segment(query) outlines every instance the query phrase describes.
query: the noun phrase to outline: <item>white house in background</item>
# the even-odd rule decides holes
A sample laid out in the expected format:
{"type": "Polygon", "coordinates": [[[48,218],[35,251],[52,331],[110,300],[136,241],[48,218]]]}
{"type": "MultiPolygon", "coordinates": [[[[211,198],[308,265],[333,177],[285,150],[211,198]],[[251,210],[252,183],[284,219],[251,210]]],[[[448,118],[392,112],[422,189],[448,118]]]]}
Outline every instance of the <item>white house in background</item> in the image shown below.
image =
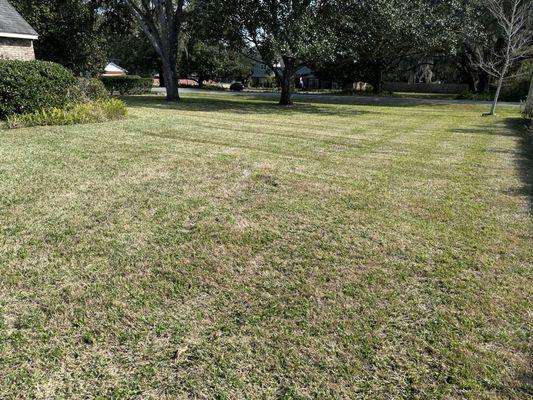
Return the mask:
{"type": "Polygon", "coordinates": [[[0,58],[28,61],[35,59],[33,41],[38,39],[38,34],[7,0],[0,0],[0,58]]]}
{"type": "Polygon", "coordinates": [[[128,75],[128,71],[116,64],[112,62],[111,62],[105,67],[103,75],[104,76],[128,75]]]}

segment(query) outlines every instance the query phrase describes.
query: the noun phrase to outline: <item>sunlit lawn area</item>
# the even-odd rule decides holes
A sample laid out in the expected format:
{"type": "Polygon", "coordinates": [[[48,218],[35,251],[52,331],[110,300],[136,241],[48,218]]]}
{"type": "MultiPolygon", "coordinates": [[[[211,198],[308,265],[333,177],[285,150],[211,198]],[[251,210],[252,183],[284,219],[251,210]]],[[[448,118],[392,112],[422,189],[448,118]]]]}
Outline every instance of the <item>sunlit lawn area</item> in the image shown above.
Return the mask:
{"type": "Polygon", "coordinates": [[[498,118],[480,118],[483,108],[461,105],[342,103],[337,104],[301,103],[287,110],[264,98],[189,94],[183,103],[171,107],[160,96],[129,98],[130,116],[122,122],[0,131],[0,398],[231,399],[525,399],[532,395],[531,342],[533,241],[531,144],[523,134],[517,108],[502,108],[498,118]]]}

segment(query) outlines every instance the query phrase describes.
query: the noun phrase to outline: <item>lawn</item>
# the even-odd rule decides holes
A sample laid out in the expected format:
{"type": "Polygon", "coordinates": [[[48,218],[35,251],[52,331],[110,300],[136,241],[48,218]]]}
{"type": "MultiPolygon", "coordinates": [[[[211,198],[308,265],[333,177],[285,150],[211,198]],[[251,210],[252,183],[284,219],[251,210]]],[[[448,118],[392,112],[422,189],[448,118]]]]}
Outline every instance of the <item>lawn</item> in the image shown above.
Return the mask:
{"type": "Polygon", "coordinates": [[[126,99],[131,111],[124,121],[89,125],[19,129],[0,132],[0,399],[100,398],[109,399],[525,399],[533,395],[531,330],[533,245],[533,178],[532,145],[523,133],[516,108],[502,108],[498,118],[480,118],[483,107],[410,103],[380,104],[341,98],[335,104],[301,103],[284,110],[265,98],[190,93],[183,103],[173,106],[156,96],[126,99]]]}

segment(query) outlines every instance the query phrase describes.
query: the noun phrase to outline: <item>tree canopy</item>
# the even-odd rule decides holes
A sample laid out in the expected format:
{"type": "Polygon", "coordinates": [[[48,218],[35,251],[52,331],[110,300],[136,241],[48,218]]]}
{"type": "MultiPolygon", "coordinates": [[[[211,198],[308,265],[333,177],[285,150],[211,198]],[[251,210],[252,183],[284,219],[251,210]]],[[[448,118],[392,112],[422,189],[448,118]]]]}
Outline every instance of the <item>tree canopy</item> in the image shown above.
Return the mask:
{"type": "Polygon", "coordinates": [[[292,105],[292,93],[295,73],[302,66],[310,63],[314,58],[322,57],[331,49],[334,38],[329,29],[321,22],[321,18],[327,13],[333,12],[332,2],[327,0],[260,0],[256,1],[242,0],[198,0],[204,5],[204,9],[216,10],[216,14],[224,26],[228,27],[225,32],[229,40],[246,50],[248,57],[256,61],[264,63],[273,71],[282,89],[280,104],[285,105],[292,105]],[[221,15],[226,17],[225,21],[220,19],[221,15]]]}
{"type": "Polygon", "coordinates": [[[71,0],[10,0],[15,7],[36,30],[40,35],[39,40],[35,42],[35,49],[37,58],[59,63],[77,72],[98,72],[106,65],[107,39],[109,25],[101,13],[96,12],[101,4],[97,1],[71,0]]]}

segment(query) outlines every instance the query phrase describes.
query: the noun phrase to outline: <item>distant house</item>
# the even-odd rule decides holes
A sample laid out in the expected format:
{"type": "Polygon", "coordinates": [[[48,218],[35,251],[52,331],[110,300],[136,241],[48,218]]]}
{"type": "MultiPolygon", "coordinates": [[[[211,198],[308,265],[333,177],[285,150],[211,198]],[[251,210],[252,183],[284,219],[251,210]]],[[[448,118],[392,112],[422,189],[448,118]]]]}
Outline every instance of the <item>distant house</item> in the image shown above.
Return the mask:
{"type": "MultiPolygon", "coordinates": [[[[303,66],[296,71],[295,78],[295,87],[308,90],[321,89],[336,89],[339,87],[335,82],[318,79],[314,74],[314,73],[309,67],[303,66]]],[[[252,70],[252,74],[251,78],[253,87],[271,87],[275,85],[275,75],[271,68],[261,63],[255,63],[252,70]]]]}
{"type": "Polygon", "coordinates": [[[260,63],[254,63],[252,70],[251,80],[252,82],[252,86],[257,87],[272,87],[275,83],[275,76],[273,71],[269,67],[264,64],[260,63]]]}
{"type": "Polygon", "coordinates": [[[110,62],[104,69],[104,74],[103,72],[102,76],[108,76],[127,75],[128,71],[113,62],[110,62]]]}
{"type": "Polygon", "coordinates": [[[28,61],[35,59],[33,41],[38,39],[38,34],[7,0],[0,0],[0,58],[28,61]]]}

